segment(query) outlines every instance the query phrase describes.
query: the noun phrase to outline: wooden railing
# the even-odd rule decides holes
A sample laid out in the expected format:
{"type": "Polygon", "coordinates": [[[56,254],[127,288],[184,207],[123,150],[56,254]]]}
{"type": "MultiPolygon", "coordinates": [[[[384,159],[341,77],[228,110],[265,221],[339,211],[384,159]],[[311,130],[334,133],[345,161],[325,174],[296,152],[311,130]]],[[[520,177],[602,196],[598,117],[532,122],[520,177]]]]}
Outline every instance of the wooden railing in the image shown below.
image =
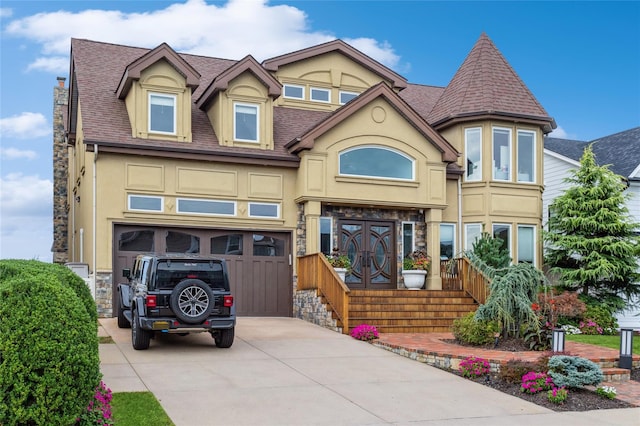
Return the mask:
{"type": "Polygon", "coordinates": [[[349,334],[349,289],[339,277],[332,266],[328,262],[323,254],[319,253],[302,256],[297,258],[297,270],[298,274],[297,285],[297,290],[306,290],[317,289],[320,295],[324,297],[340,322],[344,334],[349,334]]]}
{"type": "Polygon", "coordinates": [[[473,298],[478,304],[484,304],[488,296],[490,279],[471,264],[467,258],[457,258],[440,262],[440,273],[442,280],[443,290],[463,290],[473,298]]]}

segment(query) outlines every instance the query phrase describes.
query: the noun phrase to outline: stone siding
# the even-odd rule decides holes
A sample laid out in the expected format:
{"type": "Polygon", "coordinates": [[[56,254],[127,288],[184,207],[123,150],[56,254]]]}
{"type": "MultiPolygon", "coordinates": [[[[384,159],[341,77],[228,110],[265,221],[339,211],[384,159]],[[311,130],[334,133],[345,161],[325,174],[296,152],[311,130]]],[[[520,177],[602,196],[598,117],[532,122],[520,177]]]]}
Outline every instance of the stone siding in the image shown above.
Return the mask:
{"type": "Polygon", "coordinates": [[[322,303],[321,298],[317,294],[317,290],[303,290],[294,292],[293,303],[293,316],[306,321],[341,333],[343,328],[337,326],[337,321],[333,319],[330,311],[328,311],[326,305],[322,303]]]}
{"type": "Polygon", "coordinates": [[[114,312],[112,302],[113,298],[112,274],[107,272],[99,272],[96,276],[96,282],[95,297],[99,318],[111,318],[114,312]]]}
{"type": "Polygon", "coordinates": [[[69,208],[67,195],[68,165],[68,158],[67,143],[64,119],[68,101],[69,90],[64,87],[65,78],[58,77],[58,85],[54,88],[53,111],[53,241],[52,246],[53,262],[63,264],[69,261],[68,252],[68,214],[69,208]]]}

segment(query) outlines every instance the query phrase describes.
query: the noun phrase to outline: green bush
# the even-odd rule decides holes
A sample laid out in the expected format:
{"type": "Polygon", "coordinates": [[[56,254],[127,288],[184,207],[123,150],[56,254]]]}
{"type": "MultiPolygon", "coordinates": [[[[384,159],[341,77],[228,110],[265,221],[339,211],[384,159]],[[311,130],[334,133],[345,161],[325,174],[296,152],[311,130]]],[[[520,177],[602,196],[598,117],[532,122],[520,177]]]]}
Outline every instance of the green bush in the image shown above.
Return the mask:
{"type": "Polygon", "coordinates": [[[613,315],[611,311],[604,306],[600,306],[588,305],[585,312],[583,316],[585,321],[591,320],[603,329],[601,334],[611,335],[616,334],[618,326],[617,319],[613,315]]]}
{"type": "Polygon", "coordinates": [[[61,283],[56,274],[35,273],[36,267],[28,273],[7,277],[5,263],[0,281],[0,424],[5,426],[22,425],[73,425],[77,417],[93,398],[94,389],[100,382],[98,343],[95,323],[80,300],[69,286],[61,283]]]}
{"type": "Polygon", "coordinates": [[[500,368],[498,376],[507,383],[520,384],[522,383],[522,376],[531,371],[538,372],[542,371],[539,364],[534,362],[513,359],[508,361],[503,365],[500,368]]]}
{"type": "Polygon", "coordinates": [[[475,313],[471,312],[461,318],[454,320],[452,330],[454,337],[458,340],[467,344],[476,345],[485,345],[494,342],[498,327],[494,321],[479,320],[475,319],[475,313]]]}
{"type": "Polygon", "coordinates": [[[95,322],[97,332],[97,320],[98,316],[95,302],[88,287],[82,278],[65,266],[57,264],[46,263],[34,260],[26,260],[12,259],[10,260],[0,260],[0,282],[10,278],[22,275],[29,276],[40,273],[53,274],[59,279],[61,283],[70,287],[80,299],[91,319],[95,322]]]}
{"type": "Polygon", "coordinates": [[[550,357],[548,364],[549,370],[549,374],[552,378],[554,384],[558,387],[562,387],[581,388],[587,385],[597,386],[604,378],[603,372],[599,366],[593,362],[584,358],[571,356],[559,355],[550,357]]]}

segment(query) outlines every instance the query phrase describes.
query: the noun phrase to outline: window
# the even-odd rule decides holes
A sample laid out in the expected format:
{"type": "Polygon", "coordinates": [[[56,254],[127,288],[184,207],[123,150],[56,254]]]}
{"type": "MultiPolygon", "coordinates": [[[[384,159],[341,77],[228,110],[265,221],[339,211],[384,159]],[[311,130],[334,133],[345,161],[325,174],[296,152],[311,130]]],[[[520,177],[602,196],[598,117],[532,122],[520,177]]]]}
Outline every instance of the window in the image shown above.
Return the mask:
{"type": "Polygon", "coordinates": [[[320,217],[319,221],[320,231],[320,252],[326,255],[330,255],[332,252],[332,217],[320,217]]]}
{"type": "Polygon", "coordinates": [[[220,215],[232,216],[236,215],[236,203],[229,201],[207,200],[191,199],[177,198],[177,213],[201,214],[220,215]]]}
{"type": "Polygon", "coordinates": [[[510,180],[511,176],[510,174],[511,170],[511,129],[493,128],[493,180],[510,180]]]}
{"type": "Polygon", "coordinates": [[[382,178],[414,180],[414,160],[403,154],[387,148],[369,147],[359,147],[343,151],[339,156],[339,173],[342,175],[351,175],[382,178]]]}
{"type": "Polygon", "coordinates": [[[415,226],[415,222],[402,222],[402,259],[407,258],[415,249],[415,232],[414,234],[415,226]]]}
{"type": "Polygon", "coordinates": [[[235,113],[234,114],[235,119],[234,128],[234,140],[253,142],[258,142],[258,115],[259,109],[257,105],[243,104],[236,103],[234,106],[235,113]]]}
{"type": "Polygon", "coordinates": [[[518,225],[518,249],[517,258],[518,262],[524,262],[534,264],[535,262],[535,227],[531,225],[518,225]]]}
{"type": "Polygon", "coordinates": [[[170,253],[199,253],[200,247],[200,237],[186,233],[171,231],[167,231],[165,240],[166,244],[166,251],[170,253]]]}
{"type": "Polygon", "coordinates": [[[164,95],[153,93],[149,93],[149,132],[172,134],[176,134],[176,97],[172,95],[164,95]]]}
{"type": "Polygon", "coordinates": [[[453,258],[455,253],[455,224],[446,224],[442,223],[440,226],[440,260],[448,260],[453,258]]]}
{"type": "Polygon", "coordinates": [[[529,182],[531,183],[535,181],[535,133],[530,131],[518,131],[517,150],[517,182],[529,182]]]}
{"type": "Polygon", "coordinates": [[[320,102],[324,102],[329,103],[331,100],[330,94],[330,90],[327,89],[317,88],[312,87],[310,93],[311,100],[320,102]]]}
{"type": "Polygon", "coordinates": [[[128,195],[128,210],[150,211],[163,212],[163,197],[152,196],[128,195]]]}
{"type": "Polygon", "coordinates": [[[468,129],[465,129],[465,143],[466,165],[466,170],[465,181],[478,181],[482,180],[482,143],[481,128],[472,128],[468,129]]]}
{"type": "Polygon", "coordinates": [[[142,230],[140,231],[135,231],[125,232],[120,235],[118,242],[118,250],[121,251],[144,252],[154,252],[154,231],[150,230],[142,230]]]}
{"type": "Polygon", "coordinates": [[[253,256],[285,256],[285,240],[280,239],[259,234],[253,234],[253,256]]]}
{"type": "Polygon", "coordinates": [[[471,224],[465,224],[465,245],[464,250],[472,250],[474,245],[476,241],[480,239],[482,235],[482,225],[479,223],[475,223],[471,224]]]}
{"type": "Polygon", "coordinates": [[[494,224],[492,229],[493,233],[493,238],[499,239],[503,240],[502,248],[507,250],[511,256],[511,225],[507,224],[494,224]]]}
{"type": "Polygon", "coordinates": [[[305,98],[304,91],[304,87],[302,86],[288,84],[284,84],[284,97],[286,98],[297,99],[301,99],[301,100],[305,98]]]}
{"type": "Polygon", "coordinates": [[[210,242],[211,246],[211,254],[215,254],[220,255],[220,254],[231,255],[243,255],[243,234],[228,234],[223,236],[212,237],[210,242]]]}
{"type": "Polygon", "coordinates": [[[350,101],[358,96],[358,93],[344,91],[340,91],[339,94],[339,101],[341,105],[343,105],[350,101]]]}
{"type": "Polygon", "coordinates": [[[258,217],[279,218],[279,204],[269,203],[248,203],[249,211],[249,217],[258,217]]]}

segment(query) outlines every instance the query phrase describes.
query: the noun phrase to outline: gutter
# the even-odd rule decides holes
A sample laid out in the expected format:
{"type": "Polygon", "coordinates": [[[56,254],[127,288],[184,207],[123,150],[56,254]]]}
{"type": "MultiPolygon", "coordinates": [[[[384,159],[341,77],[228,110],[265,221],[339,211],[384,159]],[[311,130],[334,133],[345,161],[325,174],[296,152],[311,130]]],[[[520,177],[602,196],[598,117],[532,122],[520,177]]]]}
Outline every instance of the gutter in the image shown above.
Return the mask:
{"type": "Polygon", "coordinates": [[[97,166],[98,150],[98,146],[94,144],[93,174],[92,178],[93,192],[92,202],[93,228],[93,260],[92,258],[93,266],[93,279],[91,284],[92,288],[92,293],[95,301],[96,290],[97,268],[97,231],[96,227],[97,221],[97,166]]]}

